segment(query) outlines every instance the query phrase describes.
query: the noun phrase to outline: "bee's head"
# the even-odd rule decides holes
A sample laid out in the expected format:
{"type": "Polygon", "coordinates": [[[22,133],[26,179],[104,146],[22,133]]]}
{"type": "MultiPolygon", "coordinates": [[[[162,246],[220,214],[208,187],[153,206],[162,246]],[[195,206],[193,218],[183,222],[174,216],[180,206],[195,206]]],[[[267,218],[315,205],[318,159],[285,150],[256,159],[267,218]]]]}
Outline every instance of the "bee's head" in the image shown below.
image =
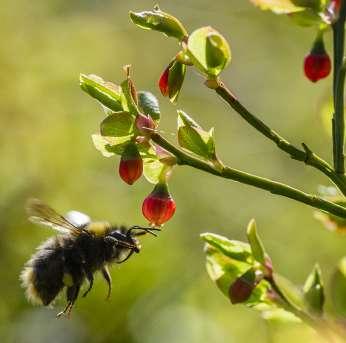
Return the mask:
{"type": "Polygon", "coordinates": [[[153,228],[145,228],[134,226],[127,230],[124,228],[111,231],[110,233],[106,235],[104,239],[106,244],[106,251],[107,249],[106,258],[108,260],[114,260],[118,263],[121,263],[125,261],[134,253],[139,253],[141,248],[139,241],[136,237],[144,234],[149,233],[155,236],[157,235],[153,231],[159,231],[159,229],[153,228]]]}

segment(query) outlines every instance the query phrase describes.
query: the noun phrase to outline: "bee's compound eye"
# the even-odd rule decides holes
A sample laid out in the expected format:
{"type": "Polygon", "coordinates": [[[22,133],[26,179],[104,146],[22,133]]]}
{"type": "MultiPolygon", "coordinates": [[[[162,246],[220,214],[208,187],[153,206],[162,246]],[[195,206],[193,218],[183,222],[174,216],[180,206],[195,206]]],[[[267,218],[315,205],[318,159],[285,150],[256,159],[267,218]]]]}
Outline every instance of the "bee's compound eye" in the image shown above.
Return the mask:
{"type": "Polygon", "coordinates": [[[107,236],[104,238],[105,242],[109,243],[111,245],[117,246],[119,242],[117,239],[111,236],[107,236]]]}

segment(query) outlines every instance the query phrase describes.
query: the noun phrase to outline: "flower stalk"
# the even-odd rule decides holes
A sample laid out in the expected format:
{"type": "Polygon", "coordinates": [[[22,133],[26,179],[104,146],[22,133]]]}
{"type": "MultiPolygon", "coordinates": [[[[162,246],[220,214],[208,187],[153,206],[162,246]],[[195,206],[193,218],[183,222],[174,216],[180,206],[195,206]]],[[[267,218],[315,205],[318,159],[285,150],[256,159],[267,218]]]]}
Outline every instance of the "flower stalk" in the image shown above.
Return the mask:
{"type": "Polygon", "coordinates": [[[346,218],[346,208],[323,199],[319,197],[302,191],[282,183],[254,175],[229,167],[223,167],[222,170],[205,161],[188,154],[173,145],[165,139],[159,133],[154,133],[151,137],[154,142],[174,155],[177,159],[177,164],[182,165],[187,165],[214,175],[256,187],[268,191],[273,194],[280,195],[297,201],[313,207],[333,214],[340,217],[346,218]]]}

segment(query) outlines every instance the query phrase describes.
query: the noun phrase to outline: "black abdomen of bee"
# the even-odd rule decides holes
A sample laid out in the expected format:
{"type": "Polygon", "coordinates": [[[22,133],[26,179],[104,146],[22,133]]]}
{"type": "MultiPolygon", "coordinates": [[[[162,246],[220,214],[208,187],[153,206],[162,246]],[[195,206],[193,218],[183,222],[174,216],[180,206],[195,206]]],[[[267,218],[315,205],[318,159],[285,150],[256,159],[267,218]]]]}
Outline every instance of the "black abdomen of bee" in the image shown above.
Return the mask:
{"type": "Polygon", "coordinates": [[[26,264],[24,269],[20,277],[22,281],[23,285],[26,289],[28,299],[35,303],[41,303],[44,305],[49,305],[56,297],[66,284],[70,283],[74,284],[74,278],[69,272],[68,264],[66,258],[69,258],[69,252],[75,244],[75,238],[68,236],[57,236],[45,241],[41,246],[37,247],[37,251],[26,264]]]}
{"type": "Polygon", "coordinates": [[[27,298],[34,303],[49,305],[56,297],[65,286],[70,287],[74,285],[79,287],[84,280],[87,272],[92,273],[101,268],[105,261],[105,251],[103,239],[99,239],[88,235],[82,235],[76,237],[65,235],[50,238],[37,248],[37,251],[26,264],[24,269],[20,276],[23,285],[26,289],[27,298]]]}

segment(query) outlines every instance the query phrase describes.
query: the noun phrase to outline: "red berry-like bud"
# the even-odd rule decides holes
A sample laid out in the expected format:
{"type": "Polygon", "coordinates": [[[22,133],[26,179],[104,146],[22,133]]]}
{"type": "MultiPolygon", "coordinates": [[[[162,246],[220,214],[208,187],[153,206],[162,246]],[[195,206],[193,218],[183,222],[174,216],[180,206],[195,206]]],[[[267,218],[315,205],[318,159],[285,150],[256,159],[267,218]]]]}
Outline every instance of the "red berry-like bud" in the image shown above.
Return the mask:
{"type": "Polygon", "coordinates": [[[171,102],[175,102],[177,99],[179,94],[182,87],[186,72],[186,65],[175,59],[168,66],[161,75],[159,81],[159,87],[161,92],[163,96],[168,96],[171,102]]]}
{"type": "Polygon", "coordinates": [[[313,82],[315,82],[326,77],[330,74],[331,68],[331,63],[330,58],[325,49],[323,40],[322,36],[318,36],[314,43],[313,47],[310,53],[305,57],[304,62],[304,71],[307,78],[313,82]]]}
{"type": "Polygon", "coordinates": [[[311,54],[307,55],[304,61],[304,69],[306,77],[313,82],[315,82],[326,77],[330,74],[331,68],[331,62],[329,57],[328,54],[315,54],[309,53],[311,54]]]}
{"type": "Polygon", "coordinates": [[[147,136],[153,133],[153,132],[156,127],[156,125],[152,118],[149,116],[140,113],[136,116],[135,123],[136,127],[141,134],[147,136]]]}
{"type": "Polygon", "coordinates": [[[229,296],[232,304],[242,303],[246,301],[251,295],[253,290],[256,286],[257,284],[256,277],[255,273],[253,269],[250,269],[250,270],[235,280],[234,283],[230,286],[229,291],[229,296]]]}
{"type": "Polygon", "coordinates": [[[158,183],[154,189],[144,201],[142,205],[142,212],[145,218],[152,224],[156,226],[160,226],[171,218],[175,214],[176,205],[174,200],[168,191],[168,187],[166,183],[158,183]]]}
{"type": "Polygon", "coordinates": [[[123,181],[130,185],[132,185],[136,180],[140,178],[143,172],[143,162],[137,147],[135,143],[131,142],[125,148],[122,154],[120,163],[119,168],[119,174],[123,181]]]}
{"type": "Polygon", "coordinates": [[[161,92],[163,96],[168,96],[169,90],[168,79],[169,81],[169,70],[170,66],[168,66],[164,71],[160,77],[159,82],[159,87],[161,92]]]}

